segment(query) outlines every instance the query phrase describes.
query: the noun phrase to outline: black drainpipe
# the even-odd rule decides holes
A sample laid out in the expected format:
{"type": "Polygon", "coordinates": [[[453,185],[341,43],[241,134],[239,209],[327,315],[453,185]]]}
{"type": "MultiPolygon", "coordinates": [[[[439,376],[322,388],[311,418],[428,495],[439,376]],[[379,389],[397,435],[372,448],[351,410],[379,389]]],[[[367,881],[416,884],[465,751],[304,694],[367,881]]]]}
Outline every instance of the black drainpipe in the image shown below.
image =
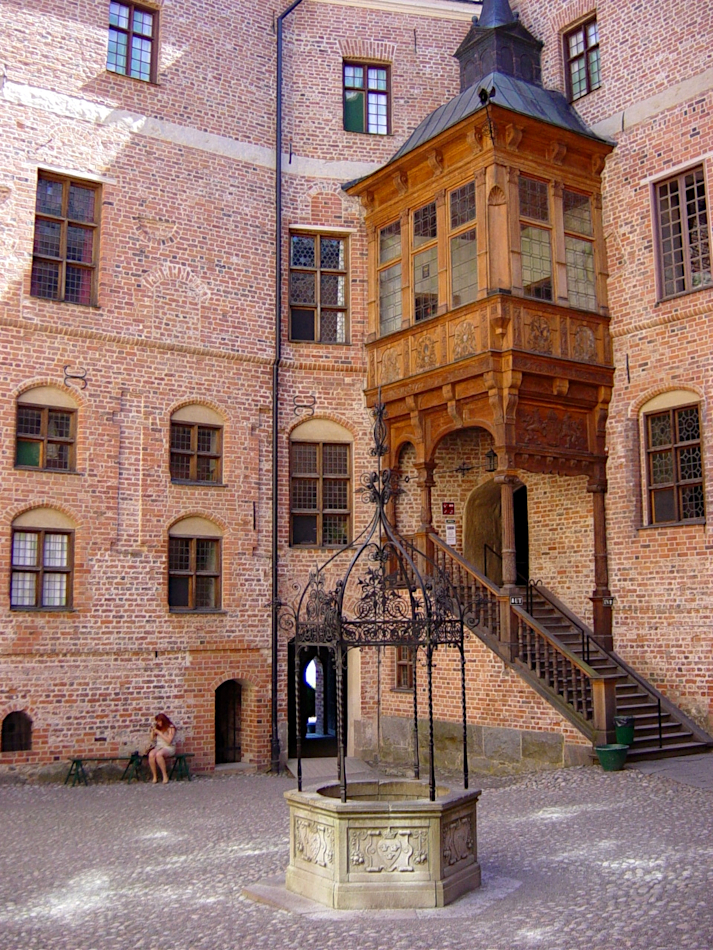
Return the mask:
{"type": "Polygon", "coordinates": [[[282,178],[281,160],[282,156],[282,36],[283,22],[303,0],[296,0],[276,19],[277,43],[276,93],[275,202],[275,354],[272,369],[272,573],[271,668],[271,771],[278,773],[280,764],[280,746],[278,730],[278,648],[279,644],[278,607],[278,453],[279,421],[279,373],[282,356],[281,330],[282,314],[281,280],[282,272],[282,178]]]}

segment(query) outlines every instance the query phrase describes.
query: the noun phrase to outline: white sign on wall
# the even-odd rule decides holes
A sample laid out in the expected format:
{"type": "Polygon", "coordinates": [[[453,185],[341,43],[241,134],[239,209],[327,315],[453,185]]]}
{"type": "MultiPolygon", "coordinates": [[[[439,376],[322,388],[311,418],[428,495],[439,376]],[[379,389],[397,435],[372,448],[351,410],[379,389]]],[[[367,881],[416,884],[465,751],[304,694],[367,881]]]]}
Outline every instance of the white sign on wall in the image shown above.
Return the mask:
{"type": "Polygon", "coordinates": [[[453,546],[456,544],[456,521],[453,519],[446,519],[446,544],[453,546]]]}

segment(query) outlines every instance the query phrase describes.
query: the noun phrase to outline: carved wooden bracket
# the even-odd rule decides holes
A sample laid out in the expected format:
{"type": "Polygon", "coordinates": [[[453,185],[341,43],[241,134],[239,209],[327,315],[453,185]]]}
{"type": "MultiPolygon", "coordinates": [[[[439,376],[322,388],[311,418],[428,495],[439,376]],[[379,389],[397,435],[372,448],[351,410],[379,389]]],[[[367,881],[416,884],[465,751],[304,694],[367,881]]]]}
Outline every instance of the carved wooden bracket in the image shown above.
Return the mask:
{"type": "Polygon", "coordinates": [[[562,378],[554,378],[552,386],[554,395],[563,397],[567,395],[569,387],[569,380],[562,378]]]}
{"type": "Polygon", "coordinates": [[[593,174],[598,175],[603,171],[605,163],[605,157],[600,155],[593,155],[591,162],[591,168],[593,174]]]}
{"type": "Polygon", "coordinates": [[[393,177],[393,183],[400,195],[405,195],[408,189],[408,177],[404,171],[396,173],[393,177]]]}
{"type": "Polygon", "coordinates": [[[434,175],[440,175],[444,169],[444,160],[442,152],[437,149],[429,151],[427,158],[434,175]]]}
{"type": "Polygon", "coordinates": [[[557,141],[550,143],[548,150],[548,157],[551,162],[559,165],[563,164],[567,151],[567,147],[565,143],[557,141]]]}
{"type": "Polygon", "coordinates": [[[523,136],[524,130],[520,127],[513,124],[508,124],[505,129],[506,147],[510,150],[517,151],[523,136]]]}
{"type": "Polygon", "coordinates": [[[447,384],[442,387],[443,397],[447,404],[448,413],[454,424],[460,428],[463,428],[463,419],[456,398],[454,388],[452,384],[447,384]]]}
{"type": "Polygon", "coordinates": [[[467,132],[466,136],[466,140],[473,154],[479,154],[483,149],[483,131],[482,127],[474,127],[467,132]]]}
{"type": "Polygon", "coordinates": [[[360,195],[359,199],[363,207],[367,212],[371,212],[374,208],[375,200],[374,191],[367,191],[360,195]]]}
{"type": "Polygon", "coordinates": [[[406,407],[410,415],[412,429],[417,440],[422,444],[424,439],[423,426],[423,415],[418,408],[416,399],[412,394],[405,398],[406,407]]]}

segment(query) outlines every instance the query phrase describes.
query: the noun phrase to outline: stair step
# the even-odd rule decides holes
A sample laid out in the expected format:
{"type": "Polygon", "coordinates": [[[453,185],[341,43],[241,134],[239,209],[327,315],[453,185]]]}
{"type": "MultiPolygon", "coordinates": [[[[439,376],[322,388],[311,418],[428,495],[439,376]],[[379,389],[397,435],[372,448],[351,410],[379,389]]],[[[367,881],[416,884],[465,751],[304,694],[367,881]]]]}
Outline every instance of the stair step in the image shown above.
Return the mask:
{"type": "MultiPolygon", "coordinates": [[[[662,732],[661,741],[666,747],[672,744],[691,741],[695,741],[692,733],[681,728],[682,730],[669,733],[662,732]]],[[[643,748],[659,748],[659,739],[658,734],[654,734],[644,737],[640,737],[635,734],[633,745],[629,748],[636,750],[643,748]]]]}
{"type": "Polygon", "coordinates": [[[640,760],[661,758],[692,754],[698,754],[710,751],[710,746],[706,743],[695,741],[665,746],[661,748],[656,747],[652,748],[630,749],[626,760],[640,760]]]}

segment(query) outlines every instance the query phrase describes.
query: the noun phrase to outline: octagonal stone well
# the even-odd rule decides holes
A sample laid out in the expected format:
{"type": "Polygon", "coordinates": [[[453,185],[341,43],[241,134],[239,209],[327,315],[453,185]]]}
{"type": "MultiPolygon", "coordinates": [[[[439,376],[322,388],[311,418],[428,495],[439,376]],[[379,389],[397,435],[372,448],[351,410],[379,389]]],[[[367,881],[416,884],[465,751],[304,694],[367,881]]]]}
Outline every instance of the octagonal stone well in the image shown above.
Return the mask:
{"type": "Polygon", "coordinates": [[[337,782],[303,792],[291,791],[284,793],[290,809],[290,860],[286,875],[286,889],[336,909],[413,908],[441,907],[480,885],[481,873],[477,858],[476,809],[481,790],[453,791],[440,785],[436,790],[436,801],[430,802],[428,785],[414,780],[356,782],[349,785],[349,801],[342,803],[337,782]]]}

